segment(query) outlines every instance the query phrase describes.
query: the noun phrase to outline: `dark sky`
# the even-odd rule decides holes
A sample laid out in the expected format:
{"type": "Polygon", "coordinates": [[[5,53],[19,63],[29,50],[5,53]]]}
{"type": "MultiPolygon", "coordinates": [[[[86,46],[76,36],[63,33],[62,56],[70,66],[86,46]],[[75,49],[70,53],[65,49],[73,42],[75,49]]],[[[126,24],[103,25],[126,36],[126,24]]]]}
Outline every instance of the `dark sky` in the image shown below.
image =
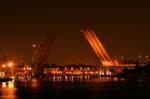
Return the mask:
{"type": "Polygon", "coordinates": [[[33,53],[32,42],[40,40],[44,33],[49,32],[58,34],[53,45],[50,51],[49,59],[49,63],[54,63],[62,65],[67,64],[77,64],[82,63],[91,64],[95,64],[95,60],[96,56],[88,44],[82,33],[79,31],[82,29],[93,29],[102,41],[104,45],[109,53],[111,57],[117,56],[118,57],[122,56],[131,57],[137,57],[139,54],[146,55],[150,54],[150,48],[149,44],[150,40],[150,9],[149,2],[143,2],[145,1],[138,2],[124,1],[116,2],[113,0],[110,2],[104,0],[74,1],[70,0],[68,1],[60,0],[62,1],[52,0],[5,0],[1,0],[0,3],[0,56],[6,55],[6,56],[19,59],[22,59],[26,61],[30,61],[33,53]]]}

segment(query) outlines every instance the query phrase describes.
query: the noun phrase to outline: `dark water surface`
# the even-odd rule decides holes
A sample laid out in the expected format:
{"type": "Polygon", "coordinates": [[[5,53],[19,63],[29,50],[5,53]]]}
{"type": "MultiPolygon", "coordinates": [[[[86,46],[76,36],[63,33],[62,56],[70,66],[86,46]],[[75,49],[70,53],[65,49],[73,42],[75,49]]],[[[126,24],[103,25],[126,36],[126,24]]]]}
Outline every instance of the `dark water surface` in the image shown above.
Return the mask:
{"type": "Polygon", "coordinates": [[[125,79],[117,78],[91,78],[75,80],[74,81],[73,77],[69,80],[62,80],[64,79],[58,77],[54,77],[54,78],[47,80],[49,79],[43,80],[39,80],[35,79],[29,80],[23,80],[7,82],[1,82],[0,85],[0,99],[59,99],[75,99],[73,98],[80,99],[111,99],[118,98],[116,99],[129,98],[133,98],[132,99],[148,97],[149,99],[150,93],[150,86],[149,81],[139,80],[126,81],[125,79]]]}

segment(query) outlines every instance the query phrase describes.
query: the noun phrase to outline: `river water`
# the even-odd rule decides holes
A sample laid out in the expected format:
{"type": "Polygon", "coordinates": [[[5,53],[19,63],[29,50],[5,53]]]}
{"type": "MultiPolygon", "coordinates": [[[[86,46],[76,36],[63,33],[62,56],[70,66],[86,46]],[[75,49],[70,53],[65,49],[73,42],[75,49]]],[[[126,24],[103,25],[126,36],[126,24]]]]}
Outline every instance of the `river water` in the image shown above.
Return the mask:
{"type": "Polygon", "coordinates": [[[120,78],[111,78],[107,77],[101,78],[93,78],[87,77],[81,78],[83,77],[75,78],[73,76],[69,78],[63,77],[65,78],[58,77],[54,77],[47,79],[36,79],[26,80],[24,79],[7,82],[0,82],[0,99],[59,99],[75,99],[73,98],[80,99],[111,99],[118,98],[116,99],[127,98],[141,98],[145,97],[150,96],[150,86],[149,81],[139,80],[141,79],[128,81],[126,79],[120,78]]]}

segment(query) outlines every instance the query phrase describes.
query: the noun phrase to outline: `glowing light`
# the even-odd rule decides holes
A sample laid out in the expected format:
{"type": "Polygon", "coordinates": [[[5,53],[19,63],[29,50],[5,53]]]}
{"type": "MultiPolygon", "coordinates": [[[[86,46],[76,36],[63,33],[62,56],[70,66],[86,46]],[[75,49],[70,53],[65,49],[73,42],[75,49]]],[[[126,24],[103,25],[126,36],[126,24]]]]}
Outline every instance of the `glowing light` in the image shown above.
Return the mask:
{"type": "Polygon", "coordinates": [[[4,64],[1,66],[4,68],[7,66],[4,64]]]}
{"type": "Polygon", "coordinates": [[[67,67],[65,67],[65,70],[67,70],[67,67]]]}
{"type": "Polygon", "coordinates": [[[14,82],[9,82],[8,85],[9,88],[14,88],[14,82]]]}
{"type": "Polygon", "coordinates": [[[115,76],[114,81],[118,81],[118,78],[116,77],[115,76]]]}
{"type": "Polygon", "coordinates": [[[100,71],[99,75],[102,75],[102,72],[100,71]]]}
{"type": "Polygon", "coordinates": [[[2,88],[6,88],[6,82],[2,82],[2,88]]]}
{"type": "Polygon", "coordinates": [[[27,70],[32,70],[32,68],[30,67],[28,67],[27,70]]]}
{"type": "Polygon", "coordinates": [[[111,71],[110,73],[109,71],[109,75],[112,75],[111,71]]]}
{"type": "Polygon", "coordinates": [[[111,66],[115,65],[114,61],[113,63],[107,52],[103,45],[93,31],[86,30],[84,31],[83,32],[85,37],[93,49],[96,54],[99,58],[99,59],[101,62],[103,66],[111,66]]]}
{"type": "Polygon", "coordinates": [[[106,74],[109,75],[109,74],[108,70],[106,74]]]}
{"type": "Polygon", "coordinates": [[[23,70],[26,70],[24,67],[23,70]]]}
{"type": "Polygon", "coordinates": [[[137,56],[140,58],[143,56],[141,55],[137,56]]]}
{"type": "Polygon", "coordinates": [[[125,81],[125,79],[123,78],[121,78],[121,81],[125,81]]]}
{"type": "Polygon", "coordinates": [[[15,76],[11,76],[10,78],[15,79],[15,76]]]}
{"type": "Polygon", "coordinates": [[[5,73],[4,72],[0,72],[0,78],[1,78],[5,77],[5,73]]]}
{"type": "Polygon", "coordinates": [[[121,56],[121,59],[124,59],[124,56],[121,56]]]}
{"type": "Polygon", "coordinates": [[[38,86],[38,81],[36,79],[32,79],[31,85],[34,89],[35,88],[38,86]]]}
{"type": "Polygon", "coordinates": [[[71,74],[71,72],[68,73],[71,74]]]}
{"type": "Polygon", "coordinates": [[[32,44],[32,47],[35,48],[36,46],[36,44],[32,44]]]}
{"type": "Polygon", "coordinates": [[[145,58],[149,58],[148,54],[147,56],[146,54],[145,58]]]}
{"type": "Polygon", "coordinates": [[[71,77],[71,81],[74,81],[74,77],[72,75],[71,77]]]}
{"type": "Polygon", "coordinates": [[[61,80],[60,79],[59,75],[57,78],[57,81],[61,80]]]}
{"type": "Polygon", "coordinates": [[[14,65],[12,64],[14,63],[10,62],[9,61],[8,66],[12,67],[14,65]]]}
{"type": "Polygon", "coordinates": [[[82,70],[82,67],[80,67],[80,70],[82,70]]]}
{"type": "Polygon", "coordinates": [[[65,77],[65,81],[68,81],[68,77],[66,75],[65,77]]]}
{"type": "Polygon", "coordinates": [[[72,68],[71,66],[71,70],[74,70],[73,66],[72,68]]]}
{"type": "Polygon", "coordinates": [[[91,72],[92,75],[94,72],[91,72]]]}

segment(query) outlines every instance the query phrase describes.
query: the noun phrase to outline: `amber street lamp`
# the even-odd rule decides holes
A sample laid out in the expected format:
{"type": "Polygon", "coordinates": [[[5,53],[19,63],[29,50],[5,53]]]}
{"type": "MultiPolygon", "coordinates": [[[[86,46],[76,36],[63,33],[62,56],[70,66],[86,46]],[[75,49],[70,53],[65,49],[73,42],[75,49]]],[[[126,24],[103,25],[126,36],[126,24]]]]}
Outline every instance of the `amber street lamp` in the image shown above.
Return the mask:
{"type": "Polygon", "coordinates": [[[4,68],[7,66],[4,64],[1,66],[4,68]]]}
{"type": "Polygon", "coordinates": [[[11,67],[11,70],[13,76],[13,64],[14,63],[10,62],[9,61],[8,66],[11,67]]]}

